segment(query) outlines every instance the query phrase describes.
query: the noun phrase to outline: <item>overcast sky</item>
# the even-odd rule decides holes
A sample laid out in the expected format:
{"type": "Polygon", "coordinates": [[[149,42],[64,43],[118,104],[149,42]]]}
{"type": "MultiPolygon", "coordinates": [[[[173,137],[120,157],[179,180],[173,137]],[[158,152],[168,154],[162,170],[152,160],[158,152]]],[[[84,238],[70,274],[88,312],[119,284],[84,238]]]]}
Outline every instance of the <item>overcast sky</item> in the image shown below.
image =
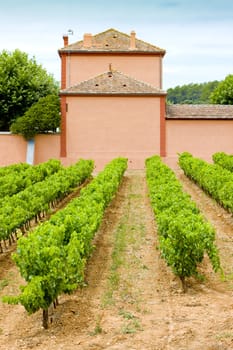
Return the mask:
{"type": "Polygon", "coordinates": [[[166,53],[163,62],[164,89],[185,84],[206,82],[216,80],[222,80],[229,74],[233,74],[233,0],[118,0],[114,1],[96,0],[1,0],[0,13],[0,51],[5,50],[12,51],[17,48],[27,53],[39,63],[58,80],[60,80],[60,60],[57,50],[63,46],[62,35],[72,28],[74,34],[69,39],[70,43],[82,40],[84,32],[95,34],[113,28],[129,34],[131,30],[135,30],[138,38],[165,49],[166,53]]]}

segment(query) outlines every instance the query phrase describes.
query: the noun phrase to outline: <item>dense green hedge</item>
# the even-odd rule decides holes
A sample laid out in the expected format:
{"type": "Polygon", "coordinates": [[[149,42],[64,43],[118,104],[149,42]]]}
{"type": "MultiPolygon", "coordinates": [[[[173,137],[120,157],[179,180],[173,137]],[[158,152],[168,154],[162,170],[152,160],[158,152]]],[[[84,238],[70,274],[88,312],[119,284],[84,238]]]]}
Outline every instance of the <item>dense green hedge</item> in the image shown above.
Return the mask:
{"type": "Polygon", "coordinates": [[[162,256],[171,268],[175,275],[179,276],[182,282],[185,291],[185,278],[198,274],[197,269],[199,264],[203,259],[205,252],[207,253],[211,261],[214,270],[217,271],[220,267],[220,263],[217,249],[214,243],[215,237],[215,232],[213,228],[204,218],[200,213],[194,202],[191,200],[189,195],[183,191],[180,183],[171,169],[162,162],[159,156],[154,156],[146,160],[146,174],[152,208],[153,208],[158,229],[159,237],[159,246],[162,256]]]}

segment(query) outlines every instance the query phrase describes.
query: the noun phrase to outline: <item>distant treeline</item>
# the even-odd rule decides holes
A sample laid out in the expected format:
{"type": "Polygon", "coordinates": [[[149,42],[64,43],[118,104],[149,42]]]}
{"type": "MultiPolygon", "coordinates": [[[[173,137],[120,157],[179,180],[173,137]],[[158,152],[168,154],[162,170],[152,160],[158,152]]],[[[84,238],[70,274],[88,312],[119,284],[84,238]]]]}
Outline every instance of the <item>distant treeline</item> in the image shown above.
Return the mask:
{"type": "Polygon", "coordinates": [[[177,86],[173,88],[169,88],[167,91],[167,102],[171,104],[206,104],[213,103],[211,97],[211,95],[218,85],[220,81],[213,81],[211,82],[201,83],[199,84],[195,83],[191,83],[187,85],[179,86],[177,86]]]}
{"type": "Polygon", "coordinates": [[[167,103],[170,104],[212,104],[233,105],[233,74],[228,74],[223,81],[215,81],[197,84],[192,83],[187,85],[179,86],[167,90],[167,103]]]}

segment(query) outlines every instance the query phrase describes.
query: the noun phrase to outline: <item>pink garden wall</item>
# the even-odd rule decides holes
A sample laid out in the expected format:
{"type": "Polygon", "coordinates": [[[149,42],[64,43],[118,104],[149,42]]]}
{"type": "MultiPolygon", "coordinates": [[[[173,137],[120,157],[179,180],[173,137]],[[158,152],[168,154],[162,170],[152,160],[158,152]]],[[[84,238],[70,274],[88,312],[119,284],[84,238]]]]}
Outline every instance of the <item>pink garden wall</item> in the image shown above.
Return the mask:
{"type": "Polygon", "coordinates": [[[52,158],[57,159],[59,159],[60,155],[60,134],[53,134],[49,135],[37,135],[35,139],[35,146],[34,163],[37,164],[45,161],[52,158]]]}
{"type": "MultiPolygon", "coordinates": [[[[27,161],[27,142],[22,136],[7,134],[9,133],[2,133],[0,136],[0,166],[4,166],[8,165],[27,161]]],[[[35,143],[34,164],[44,162],[52,158],[59,159],[60,145],[60,134],[53,134],[51,135],[37,135],[35,139],[35,143]]]]}
{"type": "Polygon", "coordinates": [[[171,161],[177,159],[177,153],[187,151],[193,154],[194,156],[202,158],[208,161],[211,161],[211,157],[213,153],[221,151],[228,153],[233,154],[233,120],[166,120],[166,136],[167,156],[171,161]]]}
{"type": "Polygon", "coordinates": [[[8,133],[0,133],[0,166],[4,166],[16,163],[25,162],[27,162],[26,161],[27,142],[23,139],[23,137],[15,135],[12,135],[8,133]]]}
{"type": "MultiPolygon", "coordinates": [[[[64,165],[73,164],[79,157],[95,159],[97,170],[101,169],[110,159],[119,156],[125,156],[129,158],[129,168],[143,169],[145,158],[151,155],[160,153],[159,138],[159,130],[160,126],[159,117],[153,112],[158,109],[156,105],[160,100],[146,98],[134,98],[130,97],[120,100],[103,97],[104,105],[97,96],[91,105],[87,101],[88,97],[81,97],[71,108],[76,108],[77,102],[79,106],[75,118],[70,121],[68,112],[67,145],[67,158],[61,159],[64,165]],[[128,113],[126,118],[125,114],[126,106],[128,113]],[[103,109],[103,105],[109,107],[103,109]],[[108,117],[108,110],[111,111],[108,117]],[[128,132],[133,129],[133,133],[128,132]]],[[[219,151],[233,154],[233,120],[166,120],[166,160],[169,165],[175,166],[177,162],[177,153],[187,151],[198,157],[211,161],[212,154],[219,151]]],[[[0,134],[0,166],[22,162],[26,162],[27,143],[21,136],[8,134],[0,134]]],[[[34,165],[52,158],[60,159],[60,133],[50,135],[38,135],[35,139],[34,165]]]]}

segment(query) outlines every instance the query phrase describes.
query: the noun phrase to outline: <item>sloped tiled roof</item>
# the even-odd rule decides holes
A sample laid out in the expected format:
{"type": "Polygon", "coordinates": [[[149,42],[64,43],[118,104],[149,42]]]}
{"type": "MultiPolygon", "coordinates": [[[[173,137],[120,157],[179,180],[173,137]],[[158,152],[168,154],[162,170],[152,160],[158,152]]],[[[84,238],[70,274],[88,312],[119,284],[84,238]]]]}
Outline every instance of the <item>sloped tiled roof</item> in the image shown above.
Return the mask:
{"type": "Polygon", "coordinates": [[[126,34],[111,28],[101,33],[92,36],[92,45],[89,47],[85,47],[83,40],[66,46],[59,50],[59,52],[119,52],[125,52],[154,53],[158,53],[162,55],[165,55],[165,50],[136,38],[135,44],[136,44],[135,49],[130,49],[130,36],[126,34]]]}
{"type": "Polygon", "coordinates": [[[128,76],[118,71],[113,70],[113,71],[106,72],[88,80],[82,82],[76,85],[66,89],[60,91],[61,94],[76,95],[76,94],[83,95],[83,94],[88,95],[125,95],[165,95],[166,93],[162,90],[158,89],[151,85],[128,76]]]}
{"type": "Polygon", "coordinates": [[[185,104],[175,104],[173,105],[167,105],[166,108],[166,119],[222,119],[233,119],[233,105],[221,105],[211,104],[207,105],[201,104],[197,105],[185,104]]]}

